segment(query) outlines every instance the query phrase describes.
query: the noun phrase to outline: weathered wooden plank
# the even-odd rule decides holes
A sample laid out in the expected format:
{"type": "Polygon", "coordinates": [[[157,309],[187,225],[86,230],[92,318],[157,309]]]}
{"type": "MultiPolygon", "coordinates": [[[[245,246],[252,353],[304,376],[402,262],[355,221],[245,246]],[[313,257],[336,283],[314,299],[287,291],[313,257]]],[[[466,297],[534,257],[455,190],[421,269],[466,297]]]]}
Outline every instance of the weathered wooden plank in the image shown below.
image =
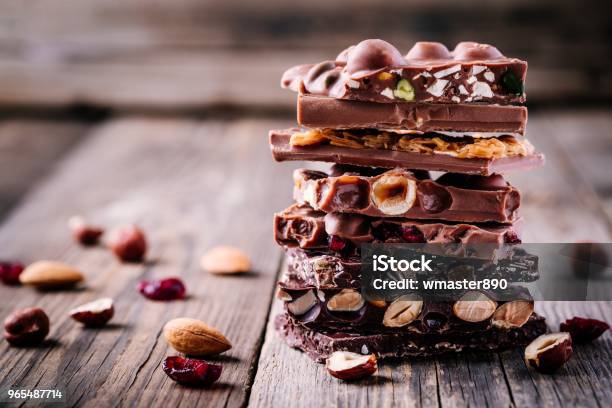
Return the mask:
{"type": "Polygon", "coordinates": [[[89,125],[63,121],[56,121],[24,119],[0,120],[0,217],[4,216],[19,199],[55,166],[58,161],[77,143],[84,137],[89,125]]]}
{"type": "Polygon", "coordinates": [[[244,403],[250,380],[250,366],[257,357],[279,261],[279,252],[270,238],[270,214],[289,201],[291,180],[286,180],[286,188],[278,188],[280,168],[273,165],[265,142],[268,123],[237,122],[233,124],[221,122],[200,123],[175,119],[135,119],[115,120],[100,127],[64,161],[56,169],[45,182],[35,189],[0,229],[0,255],[29,262],[45,258],[65,261],[83,270],[87,277],[85,290],[54,293],[39,293],[27,288],[0,287],[0,316],[4,317],[14,309],[35,305],[44,307],[52,322],[50,341],[37,349],[17,349],[0,342],[0,388],[63,388],[69,405],[92,406],[140,405],[175,406],[184,405],[239,406],[244,403]],[[159,368],[164,356],[174,354],[159,335],[166,320],[180,316],[200,318],[224,332],[234,345],[219,361],[225,366],[220,383],[209,390],[186,389],[172,382],[159,368]],[[137,221],[147,233],[151,246],[149,262],[144,265],[125,266],[118,264],[109,252],[101,248],[85,250],[72,243],[66,225],[67,218],[78,212],[106,226],[137,221]],[[244,248],[252,257],[255,272],[242,276],[218,277],[202,272],[198,266],[199,257],[205,249],[222,242],[244,248]],[[116,299],[116,316],[108,329],[84,330],[67,316],[67,311],[74,306],[104,295],[116,299]],[[141,278],[159,278],[179,275],[186,283],[190,297],[185,301],[158,303],[146,300],[134,288],[141,278]]]}
{"type": "MultiPolygon", "coordinates": [[[[427,406],[438,405],[461,406],[532,406],[605,405],[611,396],[612,378],[610,374],[608,346],[612,336],[608,334],[595,345],[577,348],[576,355],[562,372],[554,376],[541,375],[528,369],[523,361],[522,350],[492,355],[473,354],[443,357],[428,361],[416,360],[403,363],[381,363],[381,378],[354,384],[341,383],[327,375],[323,366],[313,369],[313,363],[304,355],[285,346],[278,337],[269,323],[250,402],[254,406],[285,405],[310,406],[316,403],[325,406],[364,406],[368,403],[386,406],[427,406]],[[326,391],[314,394],[304,390],[334,390],[332,396],[326,391]],[[392,382],[383,380],[390,377],[392,382]]],[[[611,234],[600,207],[600,199],[565,159],[564,147],[555,140],[555,131],[544,116],[536,113],[530,117],[529,137],[538,148],[546,153],[548,162],[545,168],[528,173],[511,174],[509,178],[524,192],[523,215],[526,219],[524,238],[526,242],[569,242],[588,238],[595,241],[609,242],[611,234]]],[[[544,303],[537,309],[550,319],[551,327],[558,329],[559,320],[578,315],[588,315],[612,320],[612,302],[574,303],[570,302],[544,303]]],[[[587,130],[590,117],[574,117],[577,126],[587,130]]],[[[275,311],[281,312],[277,304],[275,311]]]]}

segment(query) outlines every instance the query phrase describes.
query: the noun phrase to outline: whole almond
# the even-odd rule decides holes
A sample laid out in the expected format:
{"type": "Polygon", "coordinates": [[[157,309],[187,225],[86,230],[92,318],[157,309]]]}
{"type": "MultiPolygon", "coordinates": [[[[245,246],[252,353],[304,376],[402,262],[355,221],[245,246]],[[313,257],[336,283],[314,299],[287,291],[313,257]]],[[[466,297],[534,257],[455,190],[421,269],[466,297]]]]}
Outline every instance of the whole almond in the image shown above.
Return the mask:
{"type": "Polygon", "coordinates": [[[26,267],[19,277],[21,284],[30,285],[43,289],[54,289],[71,287],[84,280],[83,274],[76,269],[66,264],[60,262],[43,260],[33,263],[26,267]]]}
{"type": "Polygon", "coordinates": [[[228,339],[218,330],[210,326],[199,320],[190,318],[176,318],[166,323],[163,330],[164,336],[169,344],[176,350],[187,355],[194,356],[207,356],[219,354],[228,350],[232,347],[228,339]]]}
{"type": "Polygon", "coordinates": [[[249,257],[241,250],[237,248],[229,246],[217,246],[203,255],[201,259],[201,267],[208,272],[215,274],[228,274],[248,272],[251,268],[251,263],[249,257]]]}

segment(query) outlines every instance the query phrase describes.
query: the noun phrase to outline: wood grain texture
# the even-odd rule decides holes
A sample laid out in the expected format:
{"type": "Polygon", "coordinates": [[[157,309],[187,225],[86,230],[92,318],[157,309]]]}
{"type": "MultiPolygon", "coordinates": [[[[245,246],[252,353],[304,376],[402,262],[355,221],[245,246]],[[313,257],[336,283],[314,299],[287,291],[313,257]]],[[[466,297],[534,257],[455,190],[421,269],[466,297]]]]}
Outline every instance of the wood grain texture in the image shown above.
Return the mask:
{"type": "MultiPolygon", "coordinates": [[[[310,406],[316,401],[322,406],[545,406],[602,406],[612,398],[612,380],[610,346],[612,336],[609,332],[595,344],[576,347],[575,356],[561,372],[553,376],[541,375],[526,367],[521,350],[489,355],[472,353],[428,359],[416,359],[404,363],[382,362],[379,377],[355,383],[343,383],[329,376],[322,365],[316,366],[302,353],[288,348],[278,337],[269,322],[250,401],[251,406],[310,406]],[[313,398],[307,390],[319,390],[313,398]],[[301,381],[282,381],[297,376],[301,381]]],[[[569,242],[586,239],[609,243],[612,235],[607,216],[601,206],[601,200],[586,178],[582,177],[567,157],[573,155],[564,142],[557,139],[559,135],[573,133],[562,128],[571,122],[574,130],[582,129],[576,136],[583,146],[596,139],[585,131],[593,120],[603,120],[599,114],[569,115],[562,121],[557,120],[562,115],[531,115],[528,130],[529,138],[547,157],[546,167],[527,173],[510,174],[509,178],[523,193],[522,215],[526,218],[524,238],[526,242],[569,242]]],[[[557,331],[560,321],[575,316],[588,316],[612,321],[612,302],[540,302],[537,309],[548,318],[550,328],[557,331]]],[[[612,163],[607,162],[598,169],[605,174],[612,172],[612,163]]],[[[276,304],[274,311],[280,313],[280,305],[276,304]]],[[[598,152],[610,155],[612,150],[598,152]]]]}
{"type": "Polygon", "coordinates": [[[88,125],[67,121],[30,120],[26,119],[7,119],[0,122],[0,176],[0,216],[0,220],[12,207],[39,179],[43,178],[50,172],[63,156],[69,152],[73,146],[85,138],[88,125]]]}
{"type": "Polygon", "coordinates": [[[281,169],[271,162],[265,140],[268,124],[206,122],[136,118],[113,121],[97,128],[86,142],[78,146],[6,221],[0,230],[0,257],[19,259],[26,263],[39,259],[59,259],[81,269],[88,278],[84,290],[55,293],[40,293],[25,287],[16,288],[0,287],[0,315],[2,319],[15,309],[36,305],[44,308],[52,321],[49,341],[37,349],[11,349],[5,341],[0,342],[0,388],[62,388],[70,405],[88,406],[204,404],[238,406],[244,404],[250,382],[251,365],[256,362],[281,253],[271,239],[270,215],[289,201],[291,181],[286,179],[285,188],[274,188],[281,169]],[[232,342],[233,348],[219,359],[225,366],[221,380],[209,393],[179,387],[159,369],[163,357],[174,354],[159,334],[166,320],[180,316],[199,318],[220,329],[232,342]],[[109,251],[99,248],[85,250],[72,243],[65,222],[72,214],[82,214],[93,221],[109,227],[136,221],[146,231],[151,247],[147,264],[121,266],[109,251]],[[251,255],[255,271],[244,276],[218,277],[200,271],[199,256],[208,248],[221,243],[239,246],[251,255]],[[68,317],[68,309],[104,295],[116,300],[116,315],[109,327],[101,330],[86,330],[68,317]],[[134,289],[139,280],[160,278],[179,275],[187,284],[188,300],[167,303],[148,301],[134,289]]]}

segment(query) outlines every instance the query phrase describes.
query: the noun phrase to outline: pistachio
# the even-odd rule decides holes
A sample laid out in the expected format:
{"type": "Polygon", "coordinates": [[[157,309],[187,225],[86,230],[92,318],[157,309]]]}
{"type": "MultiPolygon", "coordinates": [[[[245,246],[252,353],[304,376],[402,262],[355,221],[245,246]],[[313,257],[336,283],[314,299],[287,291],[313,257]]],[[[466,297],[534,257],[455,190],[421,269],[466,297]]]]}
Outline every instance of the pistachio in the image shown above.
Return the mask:
{"type": "Polygon", "coordinates": [[[397,84],[395,89],[392,94],[397,98],[402,99],[406,101],[413,101],[415,98],[415,94],[414,89],[410,83],[407,79],[401,79],[397,84]]]}

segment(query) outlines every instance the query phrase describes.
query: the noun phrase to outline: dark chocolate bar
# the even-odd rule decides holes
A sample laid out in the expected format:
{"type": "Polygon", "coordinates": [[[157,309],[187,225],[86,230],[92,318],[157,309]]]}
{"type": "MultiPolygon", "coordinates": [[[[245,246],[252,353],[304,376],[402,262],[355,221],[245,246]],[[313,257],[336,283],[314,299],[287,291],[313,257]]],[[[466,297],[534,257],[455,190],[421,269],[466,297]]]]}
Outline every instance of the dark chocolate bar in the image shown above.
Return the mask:
{"type": "Polygon", "coordinates": [[[294,320],[304,326],[314,330],[328,330],[365,333],[376,333],[410,331],[421,333],[449,333],[482,331],[494,327],[519,327],[525,324],[533,313],[534,303],[528,290],[522,287],[515,286],[504,294],[466,292],[465,296],[473,298],[477,295],[478,312],[471,307],[469,302],[461,299],[459,294],[436,293],[435,297],[421,297],[417,294],[397,298],[392,303],[383,300],[368,302],[360,289],[346,288],[323,288],[293,287],[280,282],[277,296],[283,300],[286,313],[294,320]]]}
{"type": "Polygon", "coordinates": [[[435,104],[394,102],[385,104],[359,101],[343,100],[317,96],[299,95],[298,100],[297,118],[300,125],[312,128],[332,128],[336,129],[367,128],[394,130],[398,129],[425,132],[484,132],[524,134],[527,120],[527,108],[520,106],[481,105],[475,104],[435,104]]]}
{"type": "MultiPolygon", "coordinates": [[[[299,248],[288,248],[286,252],[287,267],[280,281],[286,286],[301,288],[305,287],[322,288],[350,288],[357,289],[362,287],[362,266],[361,257],[352,256],[346,257],[330,250],[306,250],[299,248]]],[[[527,253],[518,253],[496,262],[458,262],[454,265],[449,265],[448,260],[444,260],[446,267],[438,267],[434,261],[433,272],[428,273],[433,278],[478,280],[487,279],[505,279],[509,282],[533,282],[539,278],[538,267],[538,257],[527,253]]]]}
{"type": "Polygon", "coordinates": [[[430,179],[419,179],[410,171],[398,168],[373,176],[367,176],[351,172],[332,177],[323,172],[304,169],[294,170],[294,199],[301,204],[308,204],[316,210],[332,212],[354,213],[377,217],[405,217],[415,219],[440,219],[450,221],[511,223],[517,216],[517,211],[520,205],[520,195],[518,190],[510,185],[500,175],[480,176],[446,173],[434,181],[430,179]]]}
{"type": "Polygon", "coordinates": [[[298,247],[306,249],[329,248],[346,256],[351,253],[351,249],[360,244],[377,242],[392,243],[437,243],[490,244],[520,243],[520,217],[514,224],[500,226],[411,220],[402,218],[376,218],[357,214],[325,213],[317,211],[306,205],[294,204],[282,212],[275,214],[274,223],[275,240],[278,244],[288,247],[298,247]]]}
{"type": "Polygon", "coordinates": [[[404,57],[393,45],[378,39],[368,39],[339,53],[334,61],[325,61],[315,64],[298,65],[286,71],[281,80],[281,86],[306,94],[321,95],[339,99],[350,99],[385,103],[392,102],[415,102],[460,103],[480,102],[504,104],[521,103],[525,101],[524,85],[527,67],[527,62],[514,58],[507,58],[493,46],[471,42],[460,42],[451,53],[442,43],[428,42],[417,42],[404,57]]]}
{"type": "Polygon", "coordinates": [[[516,156],[486,159],[482,158],[459,158],[444,154],[432,154],[404,151],[366,148],[355,148],[338,146],[327,144],[319,144],[307,146],[292,146],[290,142],[292,134],[299,130],[296,129],[270,131],[270,145],[273,157],[277,161],[318,161],[352,165],[388,168],[402,167],[412,169],[482,175],[486,176],[519,170],[527,170],[539,167],[544,164],[544,154],[535,152],[525,156],[516,156]]]}
{"type": "Polygon", "coordinates": [[[347,351],[364,354],[376,354],[378,358],[397,358],[433,356],[451,352],[472,351],[497,352],[526,345],[534,339],[547,331],[545,319],[537,314],[533,314],[528,322],[520,328],[505,329],[495,327],[478,333],[458,333],[451,336],[438,333],[432,333],[424,334],[412,332],[376,334],[363,335],[359,333],[354,333],[327,331],[316,331],[305,327],[294,321],[284,313],[275,318],[275,327],[280,336],[289,346],[302,350],[313,360],[317,362],[324,362],[334,351],[347,351]]]}

